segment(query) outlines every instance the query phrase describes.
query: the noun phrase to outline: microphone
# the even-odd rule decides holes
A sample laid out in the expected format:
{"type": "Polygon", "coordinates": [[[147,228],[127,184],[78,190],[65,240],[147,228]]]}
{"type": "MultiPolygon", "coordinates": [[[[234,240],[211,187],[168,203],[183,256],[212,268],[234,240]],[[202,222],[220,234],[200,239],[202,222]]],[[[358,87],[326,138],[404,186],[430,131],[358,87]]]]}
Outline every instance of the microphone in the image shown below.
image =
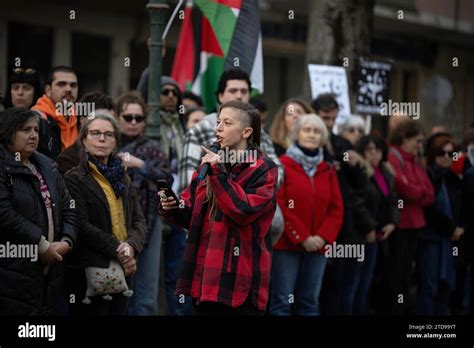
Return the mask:
{"type": "MultiPolygon", "coordinates": [[[[210,164],[209,163],[205,163],[201,168],[200,172],[198,174],[198,178],[199,180],[203,180],[208,173],[210,166],[210,164]]],[[[220,150],[220,146],[219,143],[215,142],[210,146],[209,150],[215,153],[216,153],[220,150]]]]}

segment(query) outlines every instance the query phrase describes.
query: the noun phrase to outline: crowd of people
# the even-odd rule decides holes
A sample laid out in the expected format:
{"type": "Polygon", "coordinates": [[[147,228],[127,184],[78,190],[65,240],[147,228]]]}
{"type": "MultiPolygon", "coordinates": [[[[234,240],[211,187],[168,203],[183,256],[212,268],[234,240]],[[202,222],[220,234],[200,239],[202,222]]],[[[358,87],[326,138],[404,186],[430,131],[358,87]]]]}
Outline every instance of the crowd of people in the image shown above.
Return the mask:
{"type": "Polygon", "coordinates": [[[162,76],[160,99],[160,141],[148,138],[145,132],[148,121],[148,74],[145,70],[136,89],[113,99],[100,90],[79,96],[80,78],[72,68],[61,65],[50,70],[43,88],[37,70],[18,68],[12,71],[0,117],[0,244],[4,249],[34,244],[39,257],[0,257],[0,315],[218,315],[429,315],[472,314],[474,310],[472,264],[474,252],[474,124],[464,132],[461,144],[444,128],[426,132],[420,122],[407,115],[391,116],[386,138],[377,128],[366,134],[366,120],[355,114],[346,121],[335,124],[340,107],[332,94],[321,94],[311,101],[293,97],[284,102],[271,118],[261,97],[251,97],[252,86],[248,75],[238,68],[223,72],[218,83],[216,109],[208,114],[199,95],[181,89],[171,77],[162,76]],[[250,153],[245,161],[222,159],[222,155],[209,150],[216,142],[221,150],[250,153]]]}

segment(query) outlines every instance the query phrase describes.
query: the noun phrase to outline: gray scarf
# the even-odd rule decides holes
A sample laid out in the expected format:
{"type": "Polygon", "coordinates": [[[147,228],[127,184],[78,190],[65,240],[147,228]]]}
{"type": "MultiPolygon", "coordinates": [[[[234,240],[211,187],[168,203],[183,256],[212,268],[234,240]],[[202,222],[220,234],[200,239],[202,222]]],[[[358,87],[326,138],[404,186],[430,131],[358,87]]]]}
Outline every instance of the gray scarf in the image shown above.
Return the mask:
{"type": "Polygon", "coordinates": [[[286,155],[290,157],[300,164],[308,176],[311,178],[314,176],[317,170],[317,165],[321,163],[324,158],[322,149],[321,148],[316,156],[312,156],[306,155],[296,144],[292,144],[286,151],[286,155]]]}

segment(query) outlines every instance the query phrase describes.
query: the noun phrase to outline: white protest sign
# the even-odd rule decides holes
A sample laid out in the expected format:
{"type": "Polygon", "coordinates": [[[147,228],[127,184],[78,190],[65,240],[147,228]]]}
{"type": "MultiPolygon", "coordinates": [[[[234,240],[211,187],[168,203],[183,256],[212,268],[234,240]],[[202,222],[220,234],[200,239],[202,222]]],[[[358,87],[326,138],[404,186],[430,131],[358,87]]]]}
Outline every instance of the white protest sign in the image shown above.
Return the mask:
{"type": "Polygon", "coordinates": [[[334,95],[339,106],[339,112],[336,120],[336,124],[344,123],[351,115],[351,111],[349,93],[347,77],[345,68],[336,66],[309,64],[308,68],[310,80],[312,100],[319,95],[325,93],[330,93],[334,95]]]}

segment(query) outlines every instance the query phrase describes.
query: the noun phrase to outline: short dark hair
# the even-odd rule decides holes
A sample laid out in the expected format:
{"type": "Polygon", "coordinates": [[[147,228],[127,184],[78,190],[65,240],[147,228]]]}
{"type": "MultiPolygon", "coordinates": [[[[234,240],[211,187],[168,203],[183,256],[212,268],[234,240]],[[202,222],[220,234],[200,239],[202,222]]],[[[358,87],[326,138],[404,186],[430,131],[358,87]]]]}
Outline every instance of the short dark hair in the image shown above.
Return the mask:
{"type": "Polygon", "coordinates": [[[425,151],[428,165],[435,162],[436,157],[440,155],[445,145],[452,144],[454,151],[457,147],[453,140],[451,134],[442,132],[444,133],[437,133],[433,135],[429,138],[427,142],[425,151]]]}
{"type": "Polygon", "coordinates": [[[201,107],[191,107],[187,109],[183,116],[184,122],[186,125],[188,121],[191,114],[195,112],[200,111],[204,112],[205,114],[207,113],[205,108],[201,107]]]}
{"type": "Polygon", "coordinates": [[[16,72],[14,71],[12,76],[11,76],[9,81],[8,86],[5,92],[4,103],[5,108],[9,108],[13,106],[11,95],[11,89],[13,84],[18,83],[23,83],[31,85],[34,89],[34,94],[32,104],[31,106],[35,105],[37,100],[40,98],[43,93],[40,77],[36,71],[32,73],[27,73],[23,71],[21,72],[16,72]]]}
{"type": "Polygon", "coordinates": [[[118,118],[123,111],[124,106],[128,105],[129,104],[137,104],[141,106],[143,113],[146,119],[148,111],[147,106],[143,98],[139,92],[135,90],[136,91],[130,91],[118,97],[116,105],[116,115],[118,118]]]}
{"type": "Polygon", "coordinates": [[[358,151],[362,156],[369,145],[369,144],[373,143],[377,149],[381,150],[382,154],[382,162],[386,162],[388,159],[388,145],[384,138],[381,137],[376,135],[366,135],[361,138],[358,142],[356,146],[357,151],[358,151]]]}
{"type": "Polygon", "coordinates": [[[82,96],[79,101],[81,103],[93,103],[96,110],[97,109],[101,109],[114,110],[115,112],[115,104],[112,98],[108,95],[102,92],[98,91],[94,91],[87,93],[82,96]]]}
{"type": "Polygon", "coordinates": [[[77,74],[71,67],[63,65],[61,66],[57,66],[52,68],[48,74],[46,80],[46,85],[51,85],[53,82],[55,78],[54,74],[57,72],[61,72],[72,73],[76,75],[77,78],[77,74]]]}
{"type": "Polygon", "coordinates": [[[7,145],[12,144],[16,133],[20,128],[32,118],[36,118],[39,123],[39,115],[33,111],[27,108],[18,108],[14,107],[6,110],[0,113],[0,144],[7,145]]]}
{"type": "Polygon", "coordinates": [[[407,139],[415,137],[420,134],[424,134],[423,128],[420,123],[412,119],[407,118],[404,122],[400,123],[390,134],[390,143],[398,146],[402,144],[404,139],[407,139]]]}
{"type": "Polygon", "coordinates": [[[198,104],[198,106],[202,107],[203,106],[203,102],[201,97],[190,91],[184,91],[182,94],[182,98],[180,99],[190,99],[192,100],[198,104]]]}
{"type": "Polygon", "coordinates": [[[319,95],[312,101],[311,105],[317,114],[320,110],[326,111],[330,111],[335,109],[339,109],[339,106],[336,99],[334,95],[330,93],[324,93],[319,95]]]}
{"type": "Polygon", "coordinates": [[[253,96],[255,97],[251,97],[249,101],[249,104],[253,105],[260,113],[263,113],[267,111],[267,106],[265,102],[258,96],[253,96]]]}
{"type": "Polygon", "coordinates": [[[248,83],[249,92],[250,94],[251,88],[251,82],[248,74],[242,70],[237,68],[235,68],[224,71],[221,76],[218,83],[217,93],[217,97],[224,92],[227,86],[227,81],[232,80],[244,80],[248,83]]]}

